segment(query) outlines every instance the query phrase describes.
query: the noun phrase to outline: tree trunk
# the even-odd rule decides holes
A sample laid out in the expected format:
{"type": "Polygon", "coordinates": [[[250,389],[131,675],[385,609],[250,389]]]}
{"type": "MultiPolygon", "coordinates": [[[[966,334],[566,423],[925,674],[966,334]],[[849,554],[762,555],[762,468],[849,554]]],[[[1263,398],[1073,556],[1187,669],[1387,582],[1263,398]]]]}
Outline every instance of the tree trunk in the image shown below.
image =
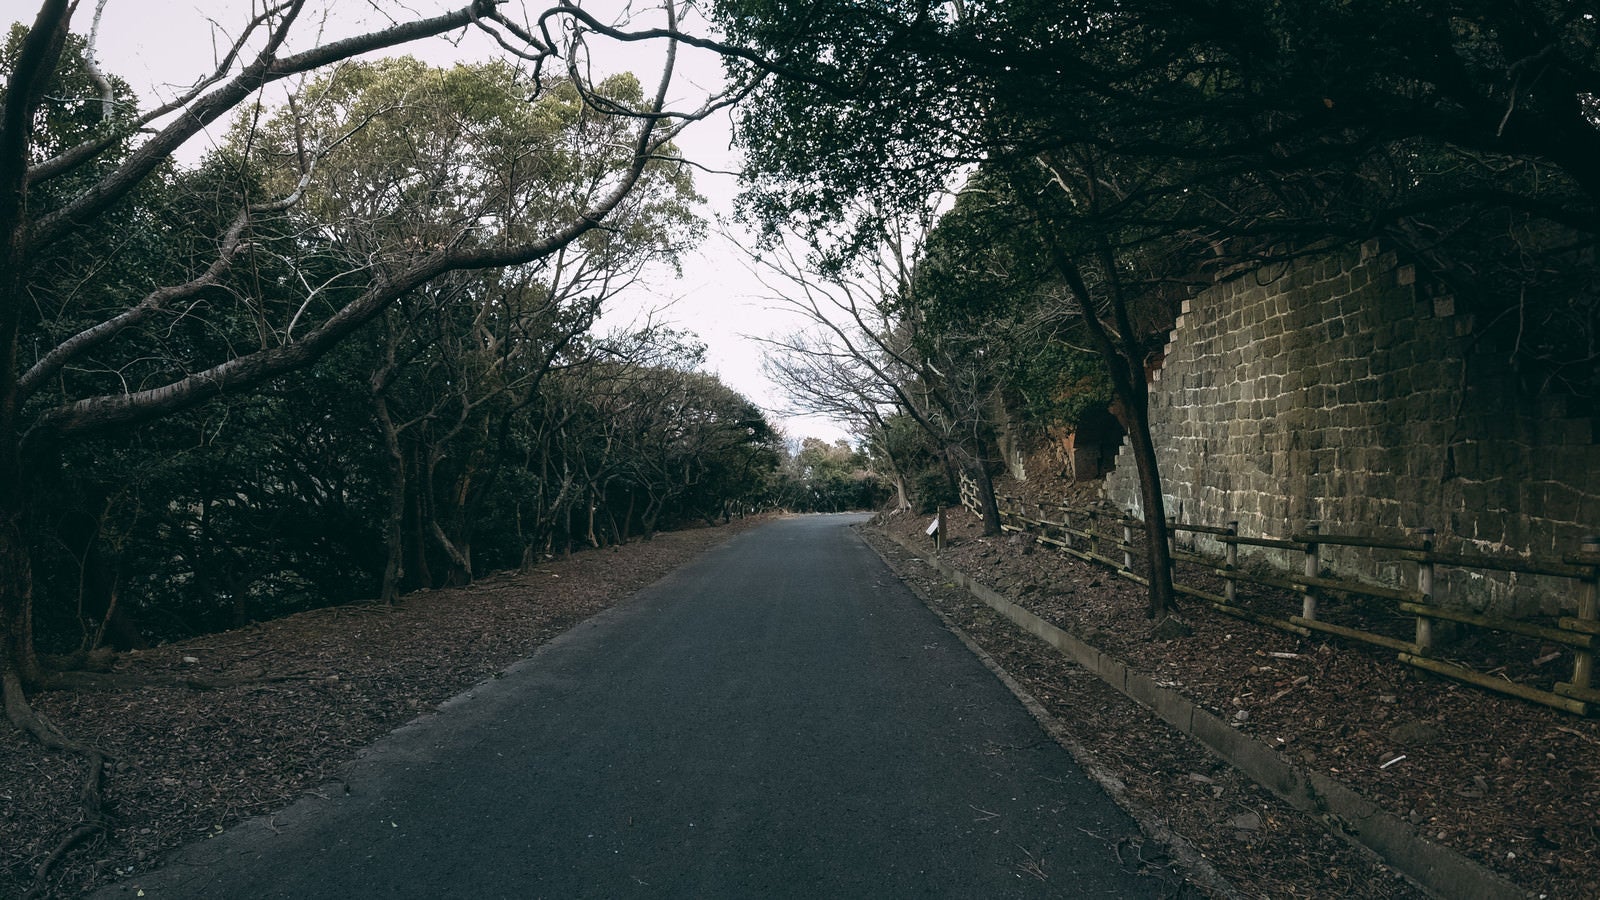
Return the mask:
{"type": "Polygon", "coordinates": [[[7,717],[20,729],[31,730],[32,712],[26,698],[25,687],[40,684],[42,676],[33,641],[32,614],[32,578],[30,550],[20,525],[21,512],[11,512],[0,521],[0,675],[3,679],[3,701],[7,717]]]}
{"type": "Polygon", "coordinates": [[[664,506],[658,503],[652,495],[647,500],[647,505],[641,516],[641,536],[643,540],[650,541],[654,538],[656,529],[657,519],[664,506]]]}
{"type": "Polygon", "coordinates": [[[574,548],[574,538],[572,505],[568,503],[563,505],[562,512],[564,534],[563,539],[563,558],[570,558],[574,548]]]}
{"type": "Polygon", "coordinates": [[[1152,619],[1165,618],[1175,605],[1172,578],[1172,559],[1170,551],[1170,531],[1165,516],[1165,506],[1154,443],[1150,433],[1147,411],[1141,403],[1138,408],[1127,412],[1124,422],[1134,454],[1139,482],[1148,552],[1149,606],[1146,615],[1152,619]]]}
{"type": "Polygon", "coordinates": [[[451,540],[437,521],[429,521],[429,527],[432,535],[450,561],[449,585],[455,587],[464,586],[472,582],[472,569],[470,559],[470,545],[459,545],[451,540]]]}
{"type": "Polygon", "coordinates": [[[231,567],[224,572],[224,581],[228,595],[232,601],[232,628],[240,628],[248,624],[250,619],[248,592],[254,578],[247,568],[240,563],[235,567],[231,567]]]}
{"type": "Polygon", "coordinates": [[[427,542],[425,532],[429,518],[424,507],[425,499],[421,490],[411,490],[413,518],[409,532],[412,564],[410,568],[417,586],[424,588],[431,588],[435,586],[428,560],[427,542]]]}
{"type": "MultiPolygon", "coordinates": [[[[431,526],[432,532],[445,551],[450,563],[449,583],[457,588],[471,583],[474,577],[471,561],[471,547],[473,536],[470,512],[472,485],[478,474],[476,463],[472,462],[465,466],[448,498],[449,506],[444,517],[440,516],[436,507],[431,526]]],[[[432,478],[433,466],[430,466],[430,482],[432,478]]]]}
{"type": "Polygon", "coordinates": [[[967,467],[977,489],[980,514],[983,522],[983,535],[988,536],[1000,535],[1003,531],[992,480],[985,462],[981,457],[972,456],[967,459],[967,467]]]}
{"type": "MultiPolygon", "coordinates": [[[[1149,431],[1148,394],[1143,362],[1125,298],[1114,289],[1106,299],[1116,333],[1101,319],[1095,299],[1077,265],[1051,237],[1047,221],[1045,232],[1053,262],[1080,305],[1080,318],[1105,364],[1120,407],[1118,417],[1126,430],[1134,455],[1140,486],[1145,531],[1147,540],[1148,618],[1164,619],[1176,605],[1172,581],[1172,564],[1164,500],[1153,439],[1149,431]]],[[[1108,263],[1107,272],[1115,272],[1114,267],[1108,263]]]]}
{"type": "Polygon", "coordinates": [[[586,539],[592,548],[599,549],[602,545],[596,531],[597,515],[597,501],[592,491],[588,493],[587,512],[586,539]]]}
{"type": "Polygon", "coordinates": [[[381,602],[392,606],[398,598],[400,583],[404,573],[402,533],[407,491],[407,478],[404,452],[385,397],[380,393],[373,398],[378,424],[383,437],[390,470],[389,501],[383,529],[385,552],[385,562],[382,574],[380,594],[381,602]]]}

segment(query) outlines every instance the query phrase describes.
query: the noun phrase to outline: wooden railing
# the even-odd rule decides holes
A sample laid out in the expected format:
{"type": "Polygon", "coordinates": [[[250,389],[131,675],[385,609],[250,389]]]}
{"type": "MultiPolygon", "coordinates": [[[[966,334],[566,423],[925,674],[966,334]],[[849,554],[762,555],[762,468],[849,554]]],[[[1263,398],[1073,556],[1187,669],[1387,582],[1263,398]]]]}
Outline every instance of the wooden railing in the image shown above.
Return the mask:
{"type": "MultiPolygon", "coordinates": [[[[1182,550],[1173,539],[1174,590],[1225,614],[1306,637],[1319,632],[1395,651],[1402,664],[1582,716],[1600,709],[1600,691],[1594,681],[1594,656],[1600,641],[1600,623],[1597,618],[1597,575],[1600,571],[1600,538],[1585,538],[1579,550],[1556,561],[1526,560],[1436,551],[1432,529],[1419,529],[1406,541],[1323,533],[1313,524],[1285,539],[1239,535],[1237,522],[1222,527],[1169,521],[1169,533],[1205,534],[1225,548],[1222,558],[1182,550]],[[1572,615],[1513,620],[1436,604],[1434,583],[1440,567],[1553,577],[1570,581],[1572,615]],[[1439,622],[1549,642],[1569,649],[1573,657],[1570,678],[1547,690],[1449,659],[1449,646],[1437,638],[1435,625],[1439,622]],[[1387,561],[1415,564],[1413,584],[1377,584],[1324,574],[1323,549],[1332,546],[1362,547],[1387,561]],[[1265,548],[1301,555],[1299,572],[1250,569],[1240,566],[1239,547],[1265,548]],[[1241,601],[1241,588],[1266,589],[1253,605],[1241,601]],[[1298,599],[1298,614],[1279,608],[1298,599]],[[1376,616],[1359,614],[1376,603],[1376,616]]],[[[1146,567],[1141,520],[1093,508],[1037,503],[1031,516],[1016,497],[999,497],[1003,526],[1079,558],[1108,566],[1124,577],[1147,584],[1137,569],[1146,567]]]]}

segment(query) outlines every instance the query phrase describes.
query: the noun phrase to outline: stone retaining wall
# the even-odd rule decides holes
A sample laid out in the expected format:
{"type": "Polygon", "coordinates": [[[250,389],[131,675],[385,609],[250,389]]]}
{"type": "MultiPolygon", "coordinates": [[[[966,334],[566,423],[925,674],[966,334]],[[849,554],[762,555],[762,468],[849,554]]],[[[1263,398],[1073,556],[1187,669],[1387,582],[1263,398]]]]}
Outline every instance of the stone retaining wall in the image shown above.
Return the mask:
{"type": "MultiPolygon", "coordinates": [[[[1592,421],[1570,414],[1562,397],[1527,397],[1490,341],[1474,341],[1472,316],[1457,312],[1453,298],[1419,290],[1414,271],[1374,242],[1250,273],[1216,285],[1186,302],[1150,390],[1152,423],[1169,513],[1188,523],[1223,525],[1237,519],[1242,534],[1282,537],[1318,521],[1323,532],[1394,538],[1420,527],[1434,528],[1443,550],[1551,559],[1576,551],[1582,535],[1600,533],[1600,448],[1592,421]]],[[[1449,602],[1502,613],[1552,612],[1569,604],[1570,584],[1443,570],[1438,594],[1449,602]]],[[[1324,563],[1340,574],[1389,583],[1414,577],[1406,564],[1380,562],[1362,552],[1325,547],[1324,563]]],[[[1135,513],[1142,513],[1133,459],[1126,443],[1106,484],[1107,496],[1135,513]]]]}

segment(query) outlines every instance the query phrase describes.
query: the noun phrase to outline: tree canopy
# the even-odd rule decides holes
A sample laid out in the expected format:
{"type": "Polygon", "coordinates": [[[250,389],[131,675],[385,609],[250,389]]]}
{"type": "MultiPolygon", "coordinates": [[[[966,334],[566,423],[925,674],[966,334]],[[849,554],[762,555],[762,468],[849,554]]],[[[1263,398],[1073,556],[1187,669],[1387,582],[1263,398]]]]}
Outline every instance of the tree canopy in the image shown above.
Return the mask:
{"type": "Polygon", "coordinates": [[[0,599],[0,674],[7,717],[42,742],[88,755],[97,781],[101,757],[33,717],[27,692],[59,681],[35,648],[82,653],[108,641],[124,646],[315,605],[466,579],[585,543],[599,545],[677,522],[741,513],[759,504],[777,457],[761,411],[713,378],[694,371],[688,342],[655,326],[600,334],[594,323],[607,302],[652,265],[669,269],[701,233],[692,182],[672,138],[730,98],[710,94],[675,106],[670,46],[660,76],[590,78],[581,61],[585,40],[601,30],[618,39],[679,43],[675,6],[660,7],[664,28],[602,23],[576,7],[554,5],[541,16],[513,18],[494,0],[477,0],[431,17],[397,12],[367,33],[328,37],[308,0],[258,4],[176,98],[145,108],[124,82],[93,64],[93,46],[71,29],[90,13],[67,0],[41,0],[32,21],[14,26],[0,55],[0,599]],[[504,51],[503,59],[442,68],[380,54],[466,29],[482,30],[504,51]],[[641,429],[660,432],[701,409],[700,428],[657,447],[622,447],[614,424],[619,383],[637,399],[651,389],[677,403],[631,403],[641,429]],[[177,153],[205,128],[227,126],[227,139],[195,163],[177,153]],[[266,87],[283,87],[283,102],[267,103],[266,87]]]}
{"type": "MultiPolygon", "coordinates": [[[[1147,338],[1165,330],[1183,293],[1219,276],[1340,242],[1383,237],[1423,263],[1430,277],[1490,324],[1515,313],[1524,327],[1508,348],[1534,380],[1590,398],[1600,396],[1594,362],[1600,315],[1592,258],[1596,238],[1600,24],[1584,4],[1545,2],[1415,4],[1318,0],[1220,0],[1196,3],[845,3],[832,0],[722,1],[714,8],[731,41],[750,53],[729,65],[769,73],[739,117],[738,140],[750,153],[743,212],[770,235],[799,223],[820,259],[839,261],[869,250],[884,221],[924,207],[932,195],[962,186],[973,199],[952,210],[943,262],[919,271],[972,300],[982,295],[940,274],[1001,262],[965,220],[981,205],[991,220],[1010,219],[1001,246],[1034,245],[1006,260],[1014,273],[1056,293],[1058,310],[1077,317],[1083,339],[1103,360],[1139,463],[1150,544],[1161,547],[1162,494],[1144,419],[1147,338]],[[830,235],[842,220],[854,224],[845,241],[830,235]]],[[[1002,289],[980,299],[997,322],[1012,314],[1014,295],[1002,289]]],[[[1152,609],[1159,612],[1170,600],[1156,553],[1152,559],[1152,609]]]]}

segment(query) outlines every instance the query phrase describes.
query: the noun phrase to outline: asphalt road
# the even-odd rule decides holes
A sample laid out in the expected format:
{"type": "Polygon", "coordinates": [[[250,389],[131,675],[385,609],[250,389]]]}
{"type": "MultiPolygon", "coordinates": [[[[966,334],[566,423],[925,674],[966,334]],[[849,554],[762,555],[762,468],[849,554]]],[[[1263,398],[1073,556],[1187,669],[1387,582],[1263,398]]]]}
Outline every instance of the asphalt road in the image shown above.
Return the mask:
{"type": "Polygon", "coordinates": [[[386,738],[364,755],[341,786],[186,849],[159,869],[102,892],[102,897],[199,898],[641,898],[1158,897],[1172,886],[1127,870],[1117,855],[1138,829],[1041,729],[1009,693],[895,578],[848,527],[858,516],[789,518],[738,536],[619,606],[588,621],[505,673],[386,738]]]}

